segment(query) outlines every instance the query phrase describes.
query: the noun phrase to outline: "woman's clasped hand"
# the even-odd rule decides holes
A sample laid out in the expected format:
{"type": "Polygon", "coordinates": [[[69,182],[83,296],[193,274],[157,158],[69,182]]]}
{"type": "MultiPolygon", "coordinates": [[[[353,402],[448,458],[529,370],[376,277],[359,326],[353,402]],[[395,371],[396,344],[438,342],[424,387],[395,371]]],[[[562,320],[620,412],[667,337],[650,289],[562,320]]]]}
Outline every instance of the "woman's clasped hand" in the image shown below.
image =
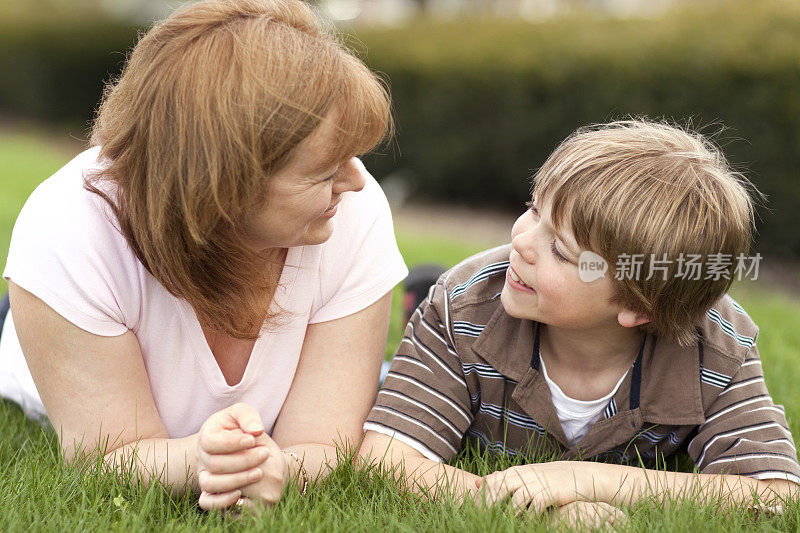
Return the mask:
{"type": "Polygon", "coordinates": [[[197,436],[197,479],[201,494],[199,500],[200,507],[207,510],[227,508],[238,503],[251,508],[257,508],[260,504],[273,505],[279,501],[289,477],[289,464],[285,455],[280,448],[267,434],[258,412],[252,407],[243,403],[237,403],[210,416],[202,426],[197,436]]]}

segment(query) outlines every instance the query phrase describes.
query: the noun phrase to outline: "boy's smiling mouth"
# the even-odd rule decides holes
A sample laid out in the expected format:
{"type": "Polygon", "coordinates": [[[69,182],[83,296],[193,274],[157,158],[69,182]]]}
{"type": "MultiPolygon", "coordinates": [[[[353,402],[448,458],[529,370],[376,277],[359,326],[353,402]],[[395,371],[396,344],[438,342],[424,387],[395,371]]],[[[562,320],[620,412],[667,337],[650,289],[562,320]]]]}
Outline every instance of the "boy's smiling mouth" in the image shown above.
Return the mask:
{"type": "Polygon", "coordinates": [[[522,292],[535,293],[535,290],[526,284],[518,275],[510,265],[507,271],[507,279],[511,287],[522,292]]]}

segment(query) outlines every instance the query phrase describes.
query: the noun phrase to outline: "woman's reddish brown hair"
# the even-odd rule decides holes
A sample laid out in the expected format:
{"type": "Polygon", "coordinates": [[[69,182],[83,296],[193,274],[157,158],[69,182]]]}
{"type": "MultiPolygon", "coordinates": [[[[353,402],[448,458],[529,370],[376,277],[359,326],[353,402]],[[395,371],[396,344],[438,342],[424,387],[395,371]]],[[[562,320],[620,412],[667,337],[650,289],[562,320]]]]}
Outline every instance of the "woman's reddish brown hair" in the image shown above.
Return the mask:
{"type": "Polygon", "coordinates": [[[270,305],[280,277],[276,251],[255,251],[244,245],[244,221],[265,206],[270,177],[290,160],[299,144],[327,117],[335,116],[339,142],[330,153],[332,163],[372,150],[391,130],[390,100],[384,84],[359,60],[346,50],[307,4],[299,0],[232,0],[200,2],[184,8],[157,24],[141,38],[131,54],[120,78],[108,87],[93,126],[91,144],[101,147],[100,155],[109,164],[86,180],[86,189],[103,196],[116,212],[121,230],[138,259],[169,292],[189,302],[203,325],[216,332],[242,339],[253,339],[278,315],[270,305]]]}

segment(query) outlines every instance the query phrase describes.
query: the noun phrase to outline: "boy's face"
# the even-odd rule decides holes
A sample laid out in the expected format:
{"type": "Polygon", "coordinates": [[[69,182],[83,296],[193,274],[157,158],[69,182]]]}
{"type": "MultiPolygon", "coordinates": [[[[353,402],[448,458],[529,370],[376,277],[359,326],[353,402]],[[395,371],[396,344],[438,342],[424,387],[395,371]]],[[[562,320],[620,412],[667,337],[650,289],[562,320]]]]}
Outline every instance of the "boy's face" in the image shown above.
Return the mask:
{"type": "Polygon", "coordinates": [[[608,272],[604,277],[591,282],[582,282],[578,270],[578,259],[581,251],[568,227],[563,227],[557,234],[550,218],[550,205],[535,199],[530,208],[517,219],[512,230],[512,249],[510,253],[510,264],[501,296],[501,301],[507,313],[513,317],[538,321],[551,326],[572,329],[589,329],[597,327],[619,326],[617,317],[622,308],[609,302],[614,292],[608,272]]]}

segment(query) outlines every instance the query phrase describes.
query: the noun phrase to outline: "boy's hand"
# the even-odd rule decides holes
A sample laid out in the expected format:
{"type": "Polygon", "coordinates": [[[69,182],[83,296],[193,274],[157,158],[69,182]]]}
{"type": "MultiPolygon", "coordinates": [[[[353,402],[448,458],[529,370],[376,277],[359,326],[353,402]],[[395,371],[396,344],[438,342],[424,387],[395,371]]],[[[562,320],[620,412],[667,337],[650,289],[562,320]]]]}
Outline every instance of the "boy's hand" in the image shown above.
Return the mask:
{"type": "Polygon", "coordinates": [[[526,512],[537,515],[542,514],[550,508],[557,508],[578,501],[606,501],[610,499],[604,486],[601,482],[601,470],[604,465],[589,462],[561,461],[515,466],[503,471],[497,471],[476,481],[477,485],[481,490],[477,497],[478,503],[492,505],[510,498],[511,504],[519,513],[526,512]]]}
{"type": "Polygon", "coordinates": [[[586,530],[621,528],[627,523],[627,514],[620,509],[604,502],[577,501],[552,510],[552,520],[575,530],[586,530]]]}

